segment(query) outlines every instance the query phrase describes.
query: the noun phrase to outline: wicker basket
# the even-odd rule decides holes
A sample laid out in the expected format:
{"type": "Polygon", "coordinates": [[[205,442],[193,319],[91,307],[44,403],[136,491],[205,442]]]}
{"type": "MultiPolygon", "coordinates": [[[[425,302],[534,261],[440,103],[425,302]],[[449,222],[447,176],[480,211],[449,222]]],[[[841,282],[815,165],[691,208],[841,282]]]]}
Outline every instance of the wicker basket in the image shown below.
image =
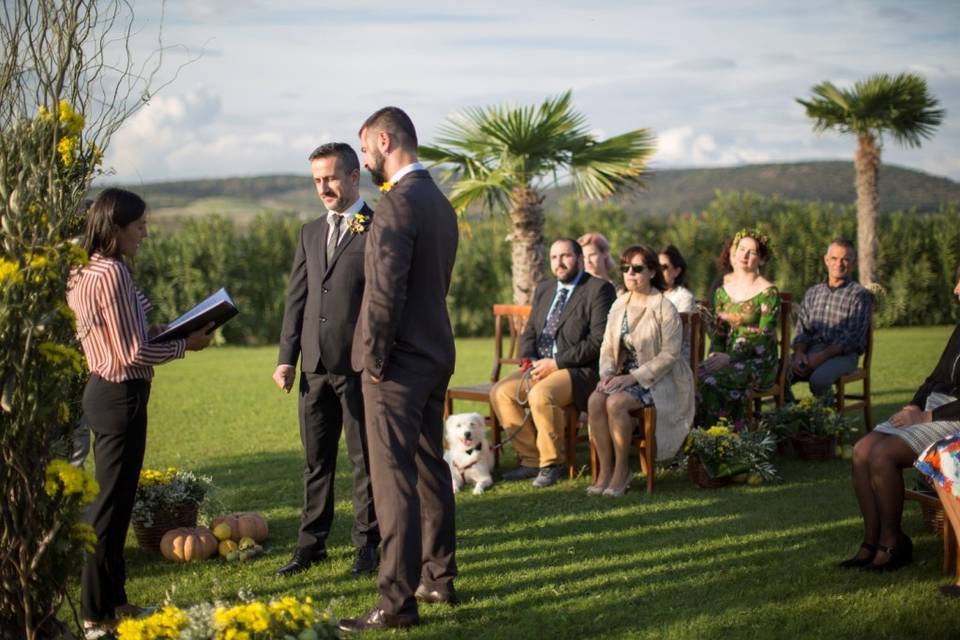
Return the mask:
{"type": "Polygon", "coordinates": [[[792,439],[793,446],[799,458],[804,460],[815,461],[833,460],[836,456],[836,452],[837,440],[836,436],[817,435],[806,432],[798,432],[792,439]]]}
{"type": "Polygon", "coordinates": [[[944,530],[943,524],[944,514],[942,506],[938,505],[933,505],[921,502],[919,504],[924,522],[928,530],[933,533],[942,538],[944,530]]]}
{"type": "Polygon", "coordinates": [[[152,526],[147,527],[141,522],[134,519],[132,523],[139,546],[146,551],[159,553],[161,539],[167,531],[180,527],[195,527],[197,523],[198,505],[192,504],[154,514],[152,526]]]}
{"type": "Polygon", "coordinates": [[[732,478],[728,478],[715,479],[711,477],[697,456],[692,455],[687,458],[687,470],[690,480],[702,488],[717,488],[725,486],[732,482],[732,478]]]}

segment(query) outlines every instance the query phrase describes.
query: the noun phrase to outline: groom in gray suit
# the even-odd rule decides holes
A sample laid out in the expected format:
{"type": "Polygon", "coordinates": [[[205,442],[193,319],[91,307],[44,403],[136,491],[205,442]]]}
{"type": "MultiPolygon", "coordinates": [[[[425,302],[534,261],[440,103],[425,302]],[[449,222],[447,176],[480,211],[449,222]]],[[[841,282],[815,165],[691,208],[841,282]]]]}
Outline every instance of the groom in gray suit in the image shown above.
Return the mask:
{"type": "Polygon", "coordinates": [[[300,360],[299,411],[300,432],[306,458],[303,475],[304,504],[296,551],[291,561],[277,571],[278,575],[294,574],[327,557],[325,542],[333,521],[335,468],[341,429],[345,430],[348,454],[353,467],[353,518],[352,541],[357,550],[352,570],[354,574],[371,572],[377,568],[380,535],[373,505],[360,379],[350,362],[352,340],[364,288],[364,246],[373,212],[359,196],[359,160],[347,143],[328,143],[317,148],[309,157],[316,190],[328,213],[302,226],[288,285],[278,361],[273,380],[287,393],[292,389],[298,355],[300,360]]]}

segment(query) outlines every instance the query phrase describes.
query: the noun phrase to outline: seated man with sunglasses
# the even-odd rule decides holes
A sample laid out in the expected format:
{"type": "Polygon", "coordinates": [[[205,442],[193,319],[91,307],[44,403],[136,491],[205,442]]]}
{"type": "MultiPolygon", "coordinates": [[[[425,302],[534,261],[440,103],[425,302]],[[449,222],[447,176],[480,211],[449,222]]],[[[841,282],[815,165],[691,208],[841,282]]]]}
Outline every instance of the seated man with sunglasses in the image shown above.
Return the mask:
{"type": "MultiPolygon", "coordinates": [[[[833,240],[828,247],[824,259],[828,274],[827,279],[807,290],[800,308],[793,345],[791,365],[791,383],[802,380],[808,381],[812,395],[823,396],[830,393],[836,379],[857,369],[859,356],[865,351],[873,298],[872,293],[851,279],[856,253],[850,240],[839,238],[833,240]]],[[[788,398],[793,396],[788,385],[788,398]]]]}
{"type": "Polygon", "coordinates": [[[531,314],[521,338],[519,356],[530,361],[529,371],[525,375],[523,369],[500,381],[490,390],[491,403],[501,424],[509,430],[520,464],[518,468],[503,475],[505,480],[533,479],[533,486],[541,488],[555,484],[559,478],[563,460],[564,408],[572,403],[580,411],[586,411],[588,397],[599,381],[598,360],[608,313],[616,295],[612,283],[591,276],[585,271],[582,248],[575,240],[563,238],[553,243],[550,250],[551,269],[556,279],[542,282],[535,291],[531,314]]]}

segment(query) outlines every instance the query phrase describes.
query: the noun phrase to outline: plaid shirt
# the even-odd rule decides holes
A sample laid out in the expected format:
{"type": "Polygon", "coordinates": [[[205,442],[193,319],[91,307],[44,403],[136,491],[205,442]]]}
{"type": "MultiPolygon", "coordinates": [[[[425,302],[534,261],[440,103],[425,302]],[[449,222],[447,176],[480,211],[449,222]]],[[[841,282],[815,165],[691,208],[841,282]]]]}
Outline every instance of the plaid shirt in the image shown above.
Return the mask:
{"type": "Polygon", "coordinates": [[[862,354],[866,347],[866,339],[872,307],[872,294],[853,280],[849,279],[838,287],[832,288],[825,282],[817,284],[807,290],[800,310],[793,344],[809,346],[813,344],[826,345],[838,345],[844,354],[862,354]]]}

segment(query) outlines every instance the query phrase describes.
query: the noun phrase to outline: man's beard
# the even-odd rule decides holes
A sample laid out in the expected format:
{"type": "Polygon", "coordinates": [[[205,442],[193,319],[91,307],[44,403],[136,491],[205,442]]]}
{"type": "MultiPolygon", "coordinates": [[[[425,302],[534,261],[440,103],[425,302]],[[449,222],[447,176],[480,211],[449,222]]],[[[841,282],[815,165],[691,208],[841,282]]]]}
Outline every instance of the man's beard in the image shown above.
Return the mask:
{"type": "Polygon", "coordinates": [[[579,268],[575,265],[563,276],[558,278],[559,281],[564,284],[569,284],[575,280],[579,276],[580,272],[579,268]]]}
{"type": "Polygon", "coordinates": [[[384,172],[385,156],[375,151],[374,167],[368,167],[368,171],[374,184],[378,187],[388,181],[384,172]]]}

